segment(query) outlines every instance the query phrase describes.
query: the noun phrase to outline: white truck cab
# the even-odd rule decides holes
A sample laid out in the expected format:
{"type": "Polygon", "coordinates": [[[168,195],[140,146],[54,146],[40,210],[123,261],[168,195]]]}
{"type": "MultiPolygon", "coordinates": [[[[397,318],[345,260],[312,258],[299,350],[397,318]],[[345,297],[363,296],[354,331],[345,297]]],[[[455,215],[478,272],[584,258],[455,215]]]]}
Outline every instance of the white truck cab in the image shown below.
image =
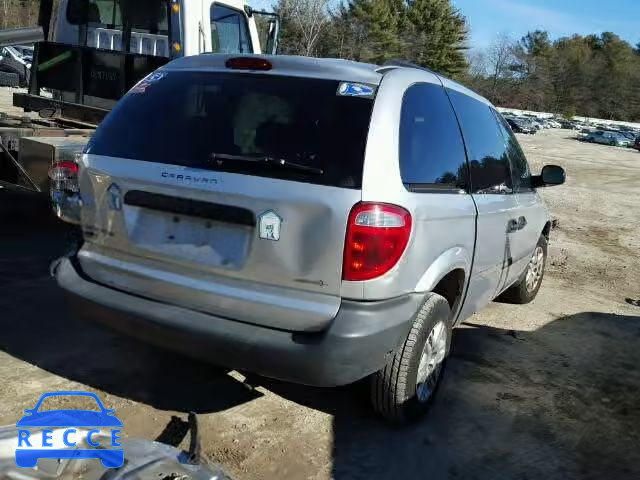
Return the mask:
{"type": "MultiPolygon", "coordinates": [[[[253,12],[243,0],[75,0],[61,0],[52,39],[59,43],[169,58],[195,55],[208,52],[219,53],[276,53],[272,51],[263,52],[253,12]],[[130,38],[124,33],[130,29],[130,38]]],[[[267,34],[274,33],[275,27],[270,24],[267,34]]],[[[273,50],[273,41],[269,49],[273,50]]]]}

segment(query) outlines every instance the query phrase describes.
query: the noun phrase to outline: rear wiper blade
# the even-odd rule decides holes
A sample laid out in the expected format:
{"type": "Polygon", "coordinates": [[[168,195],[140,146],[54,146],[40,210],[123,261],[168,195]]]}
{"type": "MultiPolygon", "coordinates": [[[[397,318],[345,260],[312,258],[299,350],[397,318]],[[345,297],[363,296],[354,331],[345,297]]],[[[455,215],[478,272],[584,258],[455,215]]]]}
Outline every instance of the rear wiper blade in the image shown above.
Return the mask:
{"type": "Polygon", "coordinates": [[[284,159],[267,156],[254,156],[236,155],[220,153],[212,153],[209,158],[219,166],[224,165],[226,159],[237,162],[245,162],[257,164],[279,165],[282,168],[293,170],[303,171],[315,174],[321,175],[325,172],[322,169],[293,162],[284,159]]]}

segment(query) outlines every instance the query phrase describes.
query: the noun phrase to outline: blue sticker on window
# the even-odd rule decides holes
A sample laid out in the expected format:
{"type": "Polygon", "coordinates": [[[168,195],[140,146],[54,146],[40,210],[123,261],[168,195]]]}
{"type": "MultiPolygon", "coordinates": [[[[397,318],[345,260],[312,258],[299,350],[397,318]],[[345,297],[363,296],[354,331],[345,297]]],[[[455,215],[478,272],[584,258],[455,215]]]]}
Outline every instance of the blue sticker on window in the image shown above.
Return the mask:
{"type": "Polygon", "coordinates": [[[149,83],[152,83],[156,82],[160,80],[166,76],[166,72],[160,71],[156,71],[147,76],[144,80],[145,81],[149,83]]]}
{"type": "Polygon", "coordinates": [[[337,94],[344,96],[371,97],[375,94],[375,87],[369,85],[357,83],[343,82],[339,86],[337,94]]]}

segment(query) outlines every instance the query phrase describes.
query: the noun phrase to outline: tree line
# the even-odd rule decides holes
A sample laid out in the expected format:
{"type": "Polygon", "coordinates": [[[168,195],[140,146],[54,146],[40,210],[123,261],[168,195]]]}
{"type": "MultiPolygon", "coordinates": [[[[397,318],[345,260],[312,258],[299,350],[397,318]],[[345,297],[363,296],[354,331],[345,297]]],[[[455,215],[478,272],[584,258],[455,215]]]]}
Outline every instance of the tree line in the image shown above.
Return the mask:
{"type": "MultiPolygon", "coordinates": [[[[458,80],[500,106],[557,113],[569,116],[578,115],[621,120],[640,121],[640,43],[634,47],[610,31],[601,34],[551,39],[547,32],[538,30],[528,33],[518,40],[500,35],[487,49],[470,48],[468,25],[464,16],[449,0],[343,0],[338,4],[330,0],[274,0],[273,9],[281,16],[281,39],[279,53],[324,57],[332,57],[381,64],[397,58],[427,67],[458,80]]],[[[39,0],[0,0],[0,28],[34,25],[37,21],[39,0]]]]}
{"type": "Polygon", "coordinates": [[[282,23],[279,53],[331,57],[381,64],[391,60],[400,59],[428,67],[450,75],[463,75],[468,69],[466,54],[468,32],[465,17],[446,0],[349,0],[330,10],[330,0],[278,0],[273,9],[280,14],[282,23]]]}
{"type": "Polygon", "coordinates": [[[640,120],[640,43],[634,47],[612,32],[606,32],[599,35],[577,35],[551,40],[547,32],[538,30],[526,34],[518,41],[505,37],[500,37],[488,48],[470,55],[470,64],[465,81],[469,86],[500,106],[557,113],[570,117],[575,115],[599,118],[632,121],[640,120]]]}
{"type": "Polygon", "coordinates": [[[39,7],[39,0],[0,0],[0,29],[15,28],[35,25],[37,23],[39,7]]]}
{"type": "Polygon", "coordinates": [[[519,40],[500,35],[489,48],[469,50],[467,22],[461,12],[453,7],[450,0],[347,0],[334,9],[329,9],[329,0],[279,0],[274,8],[282,17],[281,53],[343,58],[380,64],[392,59],[403,59],[432,69],[454,78],[489,99],[498,106],[556,113],[570,117],[575,115],[632,121],[640,119],[640,43],[634,47],[612,32],[584,36],[578,35],[552,40],[547,32],[538,30],[528,33],[519,40]]]}

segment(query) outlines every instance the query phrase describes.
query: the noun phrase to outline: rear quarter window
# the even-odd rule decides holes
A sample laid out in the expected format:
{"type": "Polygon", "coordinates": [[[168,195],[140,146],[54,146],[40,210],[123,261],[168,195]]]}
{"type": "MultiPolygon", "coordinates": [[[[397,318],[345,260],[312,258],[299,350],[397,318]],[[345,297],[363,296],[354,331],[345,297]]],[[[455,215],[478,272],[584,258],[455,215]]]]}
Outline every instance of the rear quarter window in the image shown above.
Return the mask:
{"type": "Polygon", "coordinates": [[[401,113],[400,134],[400,168],[402,181],[409,190],[416,191],[438,190],[443,191],[459,191],[467,187],[467,171],[465,149],[459,126],[453,109],[443,86],[427,83],[418,83],[409,87],[404,95],[401,113]]]}
{"type": "Polygon", "coordinates": [[[337,95],[339,81],[288,77],[269,75],[166,71],[161,79],[150,83],[144,82],[125,96],[99,126],[86,149],[86,153],[153,162],[284,179],[349,188],[361,188],[364,155],[373,99],[337,95]],[[259,159],[267,156],[322,170],[322,174],[290,170],[262,162],[219,161],[221,155],[226,156],[241,156],[259,159]]]}

